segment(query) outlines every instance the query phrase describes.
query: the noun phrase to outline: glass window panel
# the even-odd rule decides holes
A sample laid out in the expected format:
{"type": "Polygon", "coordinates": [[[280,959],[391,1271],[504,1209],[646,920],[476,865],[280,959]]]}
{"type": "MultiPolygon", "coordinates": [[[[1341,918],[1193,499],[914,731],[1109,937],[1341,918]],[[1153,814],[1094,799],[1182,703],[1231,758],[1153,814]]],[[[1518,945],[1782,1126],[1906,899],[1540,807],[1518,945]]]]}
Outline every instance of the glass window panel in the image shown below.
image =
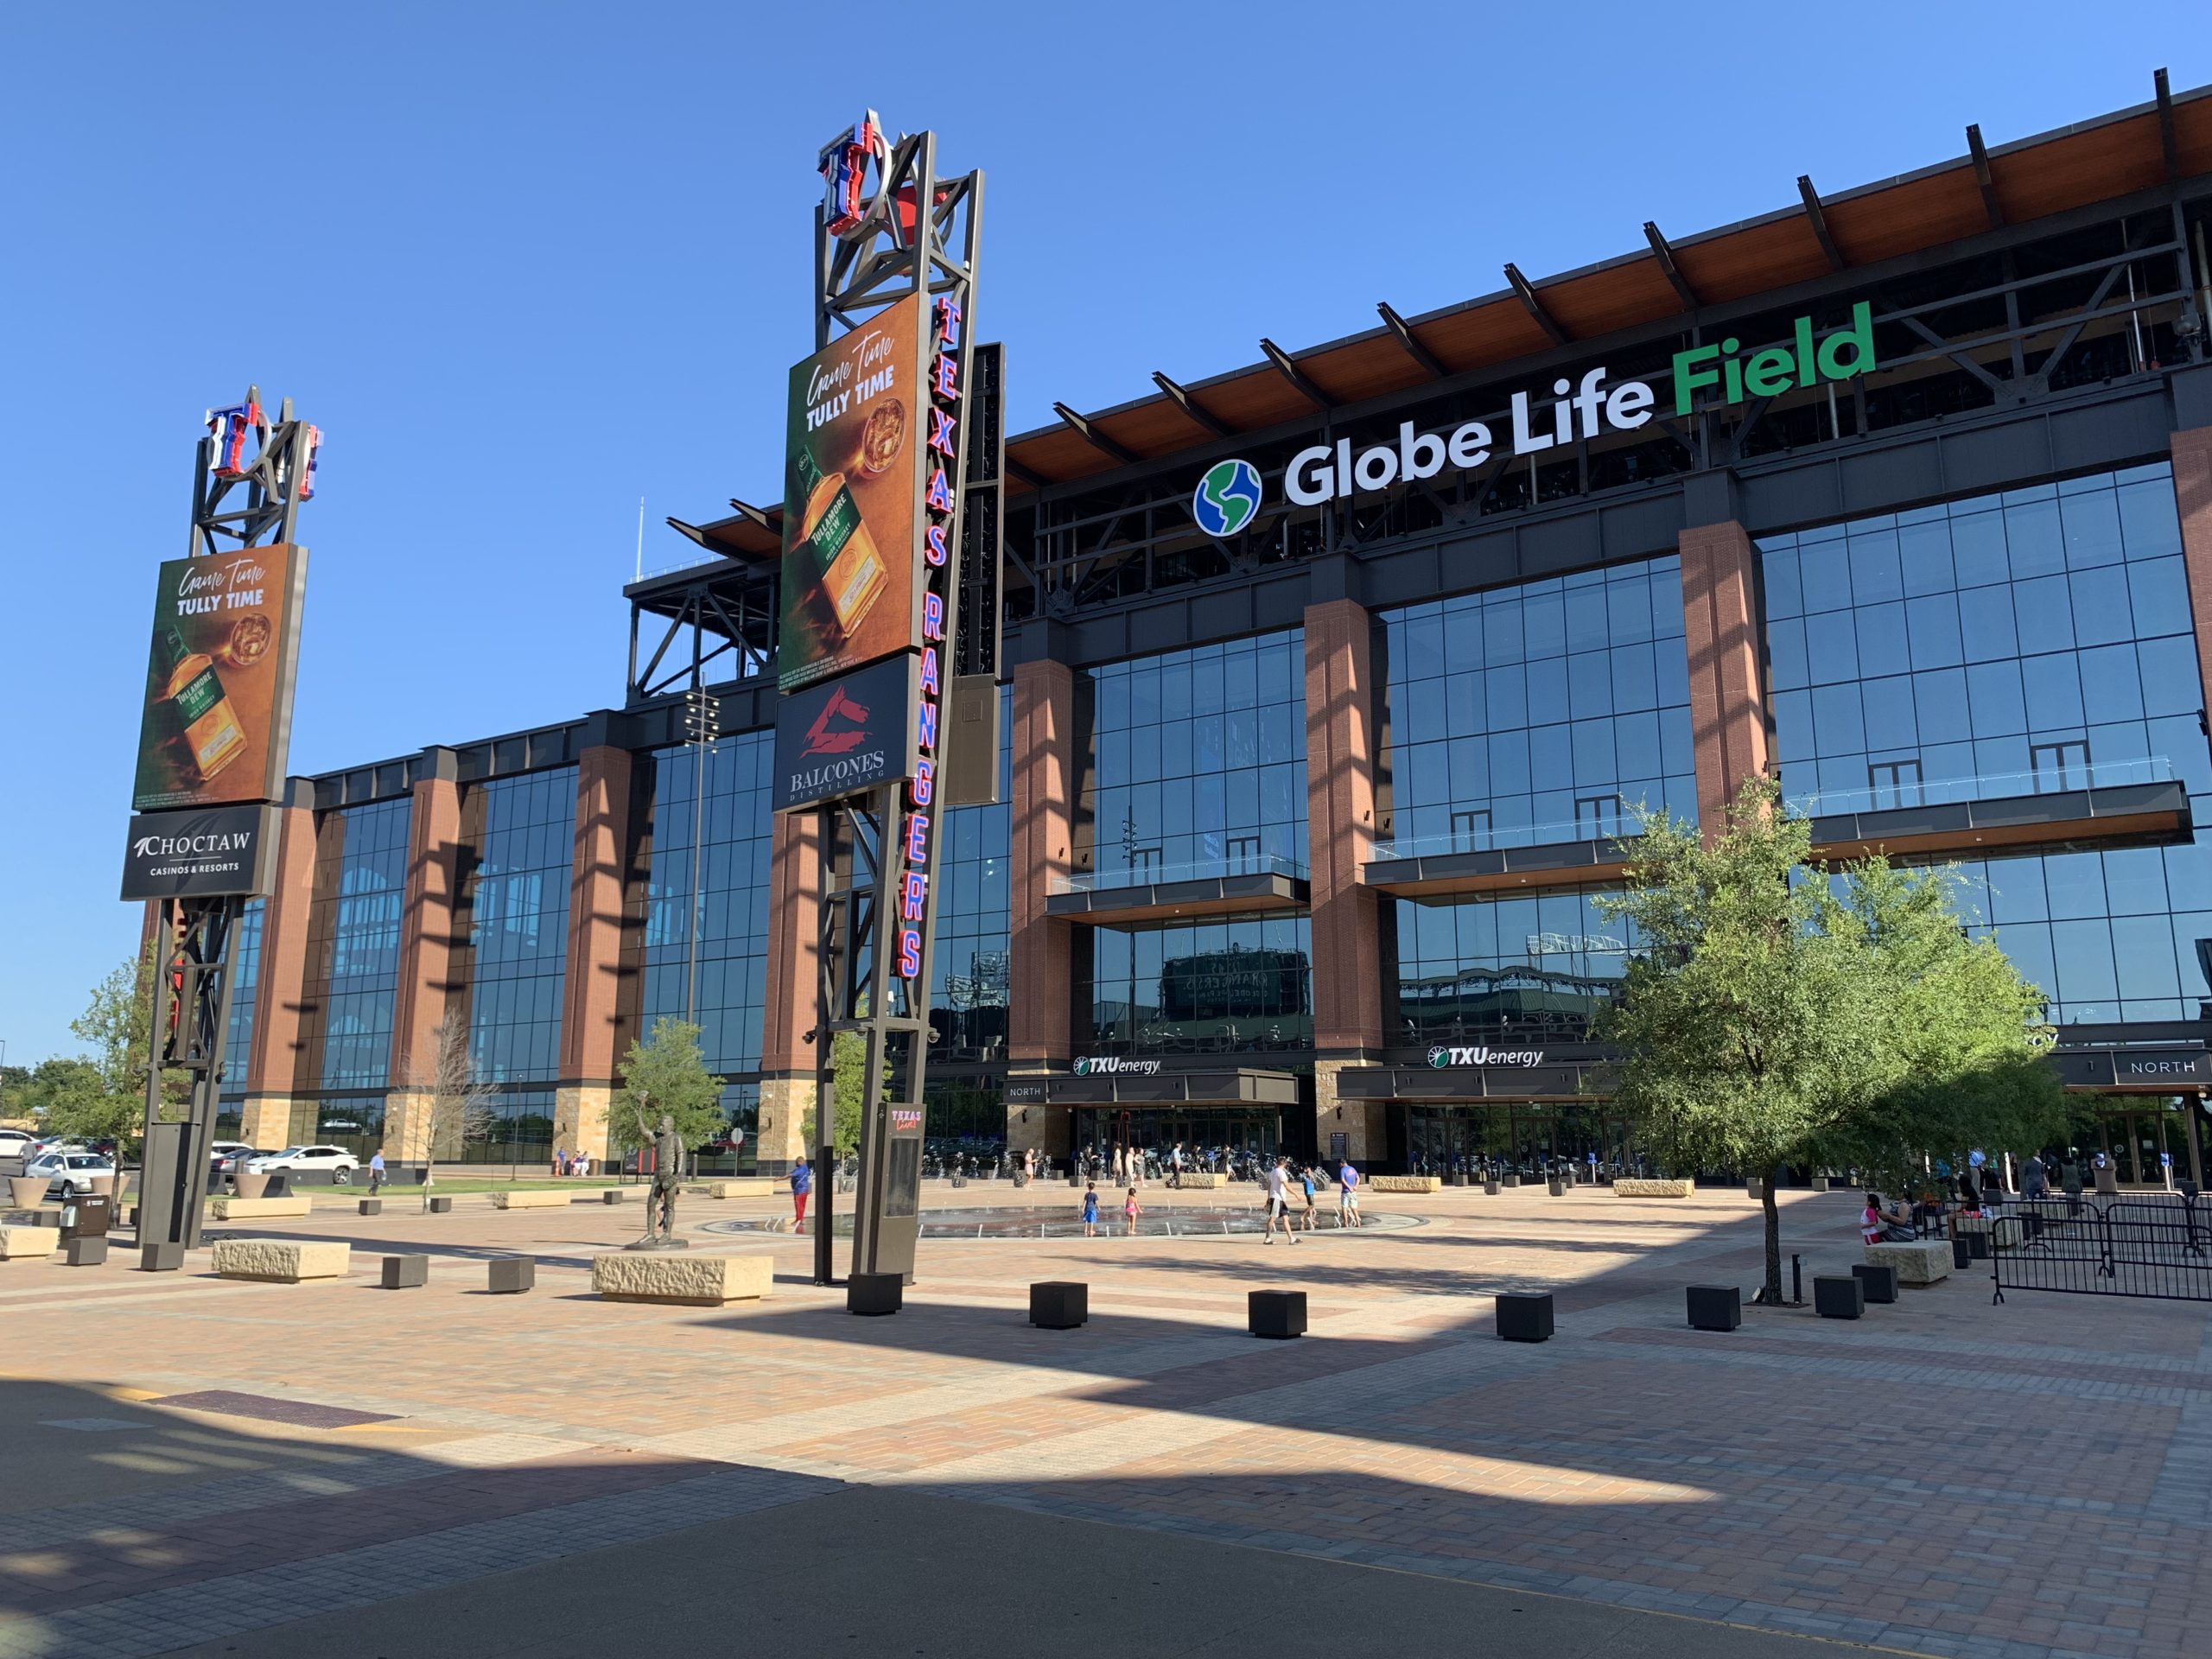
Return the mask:
{"type": "Polygon", "coordinates": [[[1897,537],[1893,530],[1868,534],[1853,534],[1848,541],[1853,604],[1862,607],[1881,601],[1900,600],[1904,596],[1897,537]]]}
{"type": "Polygon", "coordinates": [[[2075,570],[2118,563],[2122,558],[2122,541],[2116,497],[2109,489],[2098,488],[2064,498],[2060,505],[2068,565],[2075,570]]]}
{"type": "Polygon", "coordinates": [[[2056,498],[2045,500],[2024,501],[2005,507],[2004,516],[2011,571],[2016,581],[2063,571],[2065,567],[2063,542],[2056,498]]]}

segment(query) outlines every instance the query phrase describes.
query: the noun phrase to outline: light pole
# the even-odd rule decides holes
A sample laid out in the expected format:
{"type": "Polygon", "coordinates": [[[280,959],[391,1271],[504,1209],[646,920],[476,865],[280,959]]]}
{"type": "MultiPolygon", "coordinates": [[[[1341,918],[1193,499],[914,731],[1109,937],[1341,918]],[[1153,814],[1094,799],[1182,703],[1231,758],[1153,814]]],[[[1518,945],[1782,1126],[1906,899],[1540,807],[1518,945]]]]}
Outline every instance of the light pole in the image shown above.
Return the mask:
{"type": "Polygon", "coordinates": [[[696,683],[685,693],[683,721],[686,741],[693,747],[695,758],[692,886],[688,935],[687,976],[684,1015],[686,1023],[696,1026],[696,988],[704,857],[703,817],[708,749],[719,734],[720,702],[696,683]]]}

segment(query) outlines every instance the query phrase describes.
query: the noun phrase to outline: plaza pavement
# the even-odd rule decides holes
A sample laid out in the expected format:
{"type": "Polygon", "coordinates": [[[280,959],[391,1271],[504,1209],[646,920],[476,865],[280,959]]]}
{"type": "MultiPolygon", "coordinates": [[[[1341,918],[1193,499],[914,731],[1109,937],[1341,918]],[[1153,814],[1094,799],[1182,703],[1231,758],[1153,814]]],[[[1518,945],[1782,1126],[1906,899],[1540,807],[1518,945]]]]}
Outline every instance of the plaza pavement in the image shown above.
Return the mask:
{"type": "MultiPolygon", "coordinates": [[[[2015,1294],[1997,1307],[1980,1269],[1844,1323],[1750,1307],[1736,1333],[1687,1330],[1683,1285],[1757,1281],[1757,1206],[1734,1192],[1663,1202],[1528,1189],[1369,1198],[1420,1225],[1263,1247],[1257,1237],[927,1241],[902,1315],[858,1320],[808,1282],[809,1240],[694,1230],[694,1247],[771,1255],[774,1297],[715,1309],[605,1304],[588,1294],[588,1256],[635,1234],[640,1207],[498,1211],[464,1197],[449,1216],[330,1210],[258,1232],[352,1241],[353,1277],[296,1287],[215,1281],[200,1255],[181,1275],[0,1262],[0,1659],[137,1659],[137,1655],[587,1655],[639,1644],[716,1652],[1296,1654],[1360,1647],[1417,1653],[1811,1655],[1836,1643],[1994,1659],[2212,1651],[2212,1338],[2205,1306],[2015,1294]],[[1283,1344],[1243,1334],[1244,1292],[1277,1284],[1309,1291],[1313,1334],[1283,1344]],[[1557,1294],[1559,1335],[1539,1347],[1495,1339],[1491,1294],[1539,1287],[1557,1294]],[[1076,1332],[1029,1328],[1025,1287],[1046,1276],[1088,1279],[1093,1320],[1076,1332]],[[486,1294],[483,1261],[508,1253],[539,1260],[533,1294],[486,1294]],[[377,1289],[378,1254],[431,1252],[426,1289],[377,1289]]],[[[1854,1198],[1789,1194],[1783,1245],[1823,1272],[1857,1259],[1854,1198]]],[[[1067,1188],[976,1185],[925,1204],[1070,1203],[1067,1188]]],[[[766,1198],[684,1202],[685,1226],[784,1212],[766,1198]]],[[[1252,1187],[1178,1196],[1153,1187],[1148,1205],[1251,1201],[1252,1187]]]]}

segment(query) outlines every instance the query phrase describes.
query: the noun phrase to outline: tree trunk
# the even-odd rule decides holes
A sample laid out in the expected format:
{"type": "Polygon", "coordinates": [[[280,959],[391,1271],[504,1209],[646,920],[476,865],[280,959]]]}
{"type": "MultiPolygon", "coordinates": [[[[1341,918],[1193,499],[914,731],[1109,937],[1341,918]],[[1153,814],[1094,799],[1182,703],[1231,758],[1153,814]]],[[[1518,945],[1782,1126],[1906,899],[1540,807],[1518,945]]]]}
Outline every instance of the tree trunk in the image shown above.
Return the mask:
{"type": "Polygon", "coordinates": [[[1777,1166],[1761,1184],[1761,1197],[1764,1226],[1764,1287],[1759,1300],[1774,1306],[1783,1303],[1781,1254],[1779,1235],[1779,1216],[1776,1189],[1781,1168],[1777,1166]]]}

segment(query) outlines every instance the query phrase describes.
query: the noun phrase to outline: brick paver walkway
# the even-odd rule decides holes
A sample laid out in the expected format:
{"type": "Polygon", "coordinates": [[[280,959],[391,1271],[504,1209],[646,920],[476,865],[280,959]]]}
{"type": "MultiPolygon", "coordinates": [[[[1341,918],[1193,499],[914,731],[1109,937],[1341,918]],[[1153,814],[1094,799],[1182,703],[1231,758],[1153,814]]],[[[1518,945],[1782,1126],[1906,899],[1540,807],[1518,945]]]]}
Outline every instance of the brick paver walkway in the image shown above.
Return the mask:
{"type": "MultiPolygon", "coordinates": [[[[804,1281],[810,1247],[788,1236],[697,1236],[701,1248],[770,1254],[780,1276],[770,1301],[707,1310],[602,1304],[588,1294],[588,1258],[635,1230],[635,1210],[320,1216],[300,1230],[356,1243],[354,1278],[297,1287],[183,1276],[0,1263],[0,1659],[123,1659],[809,1499],[842,1481],[915,1488],[1022,1510],[1930,1654],[2160,1659],[2212,1649],[2212,1338],[2204,1306],[2016,1294],[1993,1308],[1986,1274],[1958,1277],[1848,1324],[1756,1309],[1729,1335],[1687,1330],[1681,1287],[1757,1274],[1756,1211],[1734,1193],[1672,1204],[1523,1192],[1376,1198],[1420,1227],[1263,1248],[1256,1237],[925,1243],[921,1281],[896,1319],[856,1320],[804,1281]],[[1496,1341],[1489,1295],[1535,1286],[1559,1293],[1560,1334],[1541,1347],[1496,1341]],[[1243,1334],[1244,1292],[1277,1283],[1310,1291],[1312,1336],[1274,1344],[1243,1334]],[[1076,1275],[1090,1281],[1093,1323],[1077,1332],[1034,1332],[1023,1320],[1029,1281],[1076,1275]],[[417,1247],[437,1252],[428,1288],[386,1294],[373,1287],[376,1254],[417,1247]],[[534,1295],[484,1294],[482,1260],[508,1251],[539,1258],[534,1295]],[[222,1392],[334,1410],[226,1412],[222,1392]]],[[[1854,1201],[1842,1194],[1791,1198],[1784,1244],[1827,1272],[1854,1258],[1854,1201]]],[[[774,1212],[769,1200],[691,1205],[687,1221],[774,1212]]],[[[962,1205],[1028,1198],[970,1185],[962,1205]]]]}

